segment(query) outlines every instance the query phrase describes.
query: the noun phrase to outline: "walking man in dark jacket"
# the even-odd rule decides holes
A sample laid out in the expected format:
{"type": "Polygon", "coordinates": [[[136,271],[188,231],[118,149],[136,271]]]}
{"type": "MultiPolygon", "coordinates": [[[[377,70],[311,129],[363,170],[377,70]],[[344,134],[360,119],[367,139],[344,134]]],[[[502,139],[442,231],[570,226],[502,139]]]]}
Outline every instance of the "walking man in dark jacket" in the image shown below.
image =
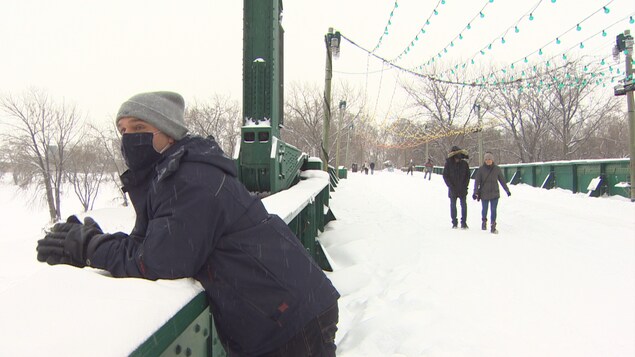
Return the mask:
{"type": "Polygon", "coordinates": [[[469,184],[470,176],[468,163],[463,159],[468,159],[468,154],[467,150],[462,149],[457,146],[453,146],[446,160],[443,173],[443,177],[445,182],[448,187],[448,195],[450,199],[450,204],[452,228],[457,228],[458,224],[457,215],[457,198],[460,202],[461,210],[461,228],[465,229],[469,228],[466,222],[467,216],[467,207],[466,198],[469,184]]]}
{"type": "Polygon", "coordinates": [[[491,206],[491,233],[498,233],[496,226],[498,200],[500,199],[499,182],[509,197],[511,193],[505,181],[505,178],[500,168],[494,162],[494,157],[492,153],[486,152],[484,156],[484,164],[478,170],[475,176],[474,192],[472,197],[476,200],[482,200],[482,230],[487,230],[487,224],[488,206],[491,206]]]}
{"type": "Polygon", "coordinates": [[[312,355],[335,356],[335,335],[338,319],[338,293],[324,273],[313,261],[289,228],[278,216],[268,214],[260,199],[250,194],[237,178],[234,161],[226,157],[214,140],[188,135],[184,122],[184,100],[179,94],[171,92],[139,93],[122,104],[116,119],[118,129],[122,135],[122,153],[129,169],[121,177],[123,188],[129,195],[136,213],[136,223],[131,233],[104,234],[96,223],[88,217],[81,223],[74,216],[65,223],[58,223],[38,244],[38,260],[53,264],[70,264],[80,267],[89,266],[106,270],[116,277],[136,277],[154,280],[192,277],[201,282],[206,292],[221,341],[229,356],[260,356],[266,354],[291,357],[312,355]]]}

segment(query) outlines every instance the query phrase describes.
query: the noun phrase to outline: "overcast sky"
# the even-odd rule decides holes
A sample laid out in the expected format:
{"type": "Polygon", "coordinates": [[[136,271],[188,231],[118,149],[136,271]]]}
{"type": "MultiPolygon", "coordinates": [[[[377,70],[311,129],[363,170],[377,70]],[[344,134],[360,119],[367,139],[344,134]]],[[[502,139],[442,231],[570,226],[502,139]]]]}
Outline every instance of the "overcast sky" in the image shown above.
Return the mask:
{"type": "MultiPolygon", "coordinates": [[[[0,4],[0,94],[18,94],[31,87],[44,89],[57,100],[75,104],[94,122],[110,121],[121,102],[138,92],[156,90],[173,90],[182,93],[188,101],[206,99],[215,94],[227,95],[242,101],[242,0],[197,0],[179,1],[155,0],[120,0],[98,1],[72,0],[3,0],[0,4]]],[[[475,58],[479,65],[507,65],[528,55],[530,60],[539,62],[551,54],[567,53],[609,58],[617,34],[635,25],[629,24],[628,16],[635,16],[635,2],[631,0],[514,0],[442,0],[434,1],[406,0],[326,0],[320,1],[288,0],[284,3],[283,26],[285,30],[285,84],[309,83],[323,89],[325,54],[323,38],[329,27],[333,27],[361,46],[388,60],[406,53],[396,64],[408,68],[424,63],[441,52],[443,63],[461,63],[471,58],[491,42],[494,48],[475,58]],[[558,48],[553,40],[561,35],[562,44],[558,48]],[[535,52],[542,48],[546,57],[539,57],[535,52]],[[581,31],[568,31],[581,23],[581,31]],[[596,35],[605,28],[608,36],[596,35]],[[604,6],[608,7],[609,13],[599,12],[604,6]],[[517,25],[520,32],[508,31],[517,25]],[[578,49],[580,41],[586,47],[578,49]]],[[[372,104],[378,96],[383,106],[376,115],[387,115],[389,101],[398,90],[397,80],[413,80],[411,76],[389,68],[345,41],[334,67],[334,87],[341,81],[351,83],[365,92],[372,104]]],[[[391,107],[399,106],[397,98],[391,107]]]]}

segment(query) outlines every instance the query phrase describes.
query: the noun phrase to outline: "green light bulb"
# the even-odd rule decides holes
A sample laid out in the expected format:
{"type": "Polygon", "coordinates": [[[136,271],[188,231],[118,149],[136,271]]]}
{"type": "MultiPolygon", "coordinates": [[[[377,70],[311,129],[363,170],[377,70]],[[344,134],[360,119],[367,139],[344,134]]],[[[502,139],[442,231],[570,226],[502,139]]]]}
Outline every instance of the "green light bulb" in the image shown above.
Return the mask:
{"type": "Polygon", "coordinates": [[[602,36],[605,37],[607,36],[607,34],[605,30],[602,31],[602,36]]]}
{"type": "Polygon", "coordinates": [[[561,44],[561,40],[558,39],[560,38],[556,38],[556,44],[561,44]]]}
{"type": "Polygon", "coordinates": [[[581,31],[582,28],[581,28],[580,24],[577,24],[576,29],[577,31],[581,31]]]}
{"type": "Polygon", "coordinates": [[[539,54],[538,52],[539,55],[543,55],[543,53],[542,49],[539,49],[539,54]]]}
{"type": "Polygon", "coordinates": [[[604,13],[607,14],[611,11],[610,10],[608,7],[604,6],[603,9],[604,9],[604,13]]]}
{"type": "Polygon", "coordinates": [[[501,43],[504,44],[505,44],[506,41],[505,40],[503,36],[501,39],[501,43]]]}
{"type": "Polygon", "coordinates": [[[471,29],[471,25],[469,22],[466,28],[468,29],[466,30],[469,30],[471,29]]]}
{"type": "Polygon", "coordinates": [[[533,13],[530,13],[529,20],[531,21],[535,20],[534,19],[533,13]]]}
{"type": "Polygon", "coordinates": [[[632,15],[631,17],[630,15],[629,23],[631,24],[635,24],[635,20],[632,15]]]}
{"type": "Polygon", "coordinates": [[[481,11],[479,15],[480,15],[480,18],[484,18],[485,16],[481,11]]]}
{"type": "Polygon", "coordinates": [[[516,25],[514,31],[516,32],[514,33],[519,33],[519,29],[516,25]]]}
{"type": "Polygon", "coordinates": [[[584,48],[584,44],[581,42],[579,46],[581,50],[582,49],[584,48]]]}

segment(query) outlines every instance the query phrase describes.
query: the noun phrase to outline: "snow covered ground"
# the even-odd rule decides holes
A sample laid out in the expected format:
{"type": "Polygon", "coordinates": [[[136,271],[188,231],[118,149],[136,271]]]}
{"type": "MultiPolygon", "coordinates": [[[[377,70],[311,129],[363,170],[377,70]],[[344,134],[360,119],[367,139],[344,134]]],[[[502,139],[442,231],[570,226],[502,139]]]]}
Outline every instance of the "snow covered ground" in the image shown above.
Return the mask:
{"type": "MultiPolygon", "coordinates": [[[[480,203],[469,199],[468,230],[451,230],[448,193],[439,174],[425,181],[421,172],[409,177],[401,172],[376,172],[374,176],[350,172],[332,194],[331,206],[336,218],[319,237],[331,258],[334,273],[327,273],[341,293],[338,350],[339,357],[502,356],[635,356],[635,204],[621,197],[593,198],[563,190],[543,190],[524,185],[510,186],[513,196],[500,198],[497,236],[480,230],[480,203]]],[[[161,320],[201,287],[189,280],[151,282],[136,279],[105,278],[97,270],[49,266],[36,261],[35,247],[49,221],[45,206],[31,202],[31,195],[19,194],[6,176],[0,183],[0,340],[1,355],[30,356],[42,351],[55,356],[118,356],[127,353],[137,337],[162,324],[161,320]],[[99,311],[76,311],[86,316],[85,325],[73,326],[66,310],[95,297],[83,292],[97,280],[100,285],[99,311]],[[116,330],[143,331],[125,341],[107,342],[108,348],[95,349],[96,339],[89,336],[100,324],[116,330]],[[41,308],[43,301],[61,290],[77,292],[56,311],[41,308]],[[111,315],[122,316],[121,307],[109,304],[110,295],[125,295],[127,320],[112,321],[111,315]],[[140,321],[144,313],[158,315],[155,321],[140,321]],[[166,303],[153,303],[158,295],[166,303]]],[[[91,215],[108,231],[129,231],[133,224],[132,210],[118,206],[115,190],[105,190],[91,215]]],[[[78,203],[64,201],[63,216],[80,212],[78,203]]]]}

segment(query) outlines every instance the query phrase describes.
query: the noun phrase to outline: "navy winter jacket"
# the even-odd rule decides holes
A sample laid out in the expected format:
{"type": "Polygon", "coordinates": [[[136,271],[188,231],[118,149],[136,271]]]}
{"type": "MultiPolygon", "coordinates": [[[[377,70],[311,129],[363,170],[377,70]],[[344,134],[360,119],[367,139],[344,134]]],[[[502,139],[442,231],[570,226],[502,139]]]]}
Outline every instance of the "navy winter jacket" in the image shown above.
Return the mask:
{"type": "Polygon", "coordinates": [[[445,182],[448,187],[448,197],[452,198],[455,197],[464,197],[467,195],[470,178],[470,172],[468,163],[462,159],[456,162],[453,156],[446,159],[443,173],[443,177],[445,182]]]}
{"type": "Polygon", "coordinates": [[[250,194],[237,178],[235,165],[212,140],[187,136],[169,148],[164,157],[150,172],[142,173],[125,172],[121,178],[133,204],[137,216],[134,229],[130,234],[116,233],[100,240],[96,247],[89,247],[88,256],[93,267],[106,269],[115,277],[138,277],[150,279],[172,279],[194,276],[205,288],[219,335],[230,355],[249,356],[268,352],[281,346],[309,322],[337,301],[339,294],[321,269],[317,266],[287,225],[277,216],[268,214],[260,199],[250,194]]]}

